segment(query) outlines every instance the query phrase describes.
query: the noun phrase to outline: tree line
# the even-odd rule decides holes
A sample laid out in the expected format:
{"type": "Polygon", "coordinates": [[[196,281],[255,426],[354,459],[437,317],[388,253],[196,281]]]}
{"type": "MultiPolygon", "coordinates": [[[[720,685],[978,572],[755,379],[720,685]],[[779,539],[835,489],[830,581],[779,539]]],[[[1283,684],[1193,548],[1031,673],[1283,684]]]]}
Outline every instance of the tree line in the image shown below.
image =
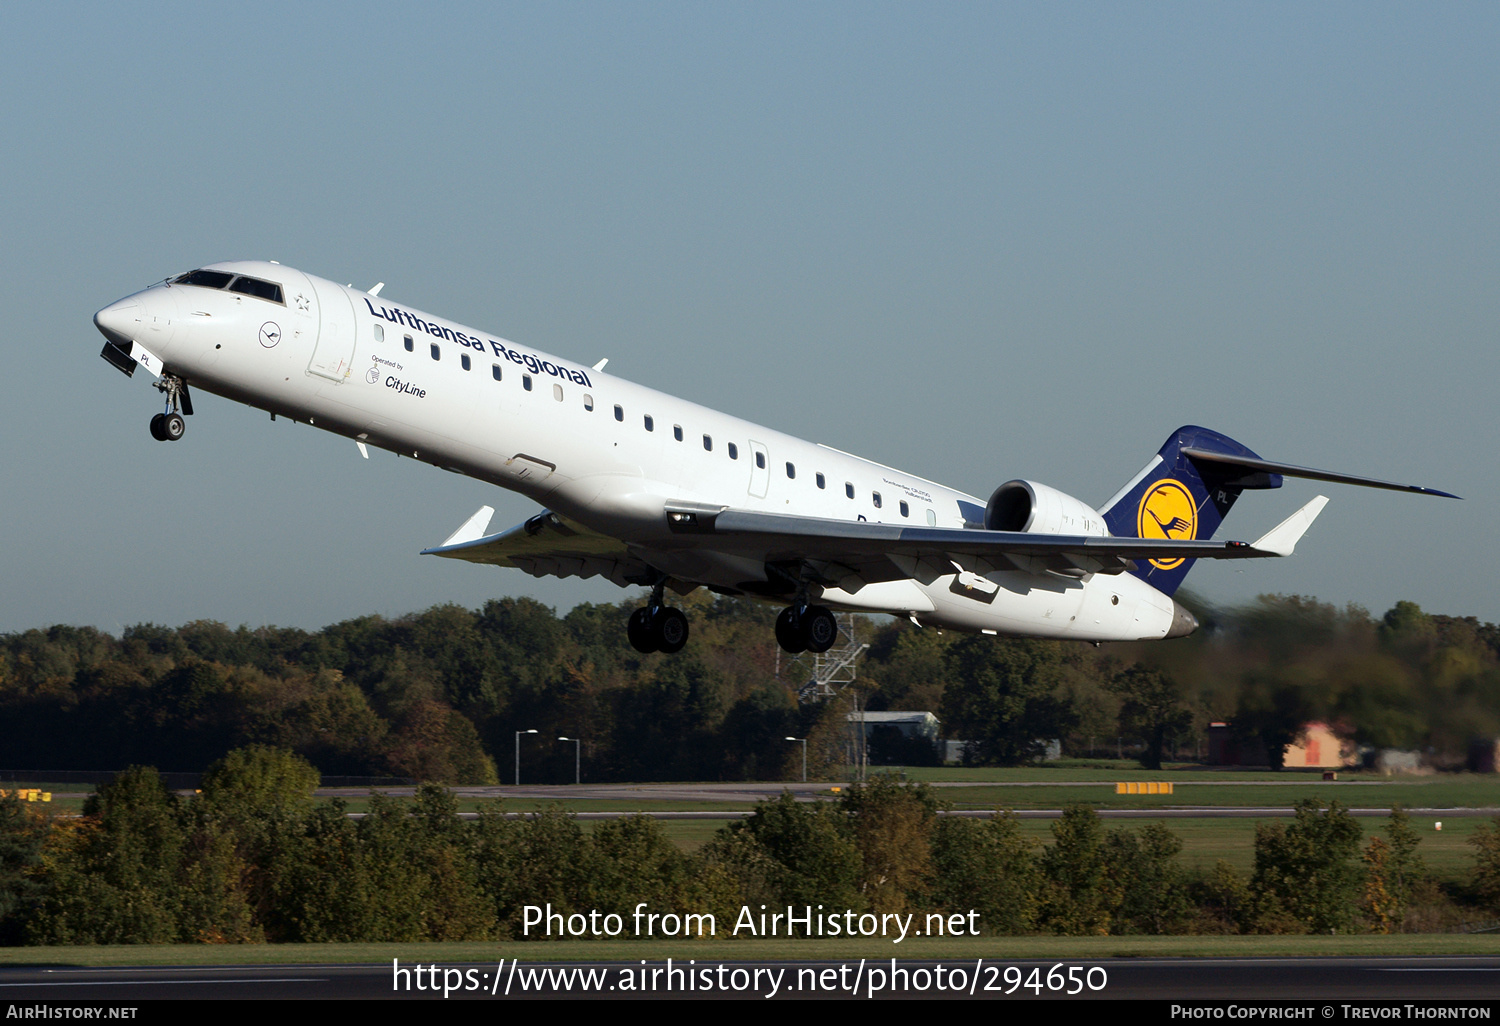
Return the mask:
{"type": "Polygon", "coordinates": [[[318,774],[304,759],[284,750],[256,747],[234,751],[208,769],[200,793],[182,798],[164,787],[155,769],[131,768],[92,795],[81,818],[54,818],[12,798],[0,799],[0,940],[13,944],[340,942],[524,938],[525,905],[547,906],[558,915],[616,913],[626,920],[642,901],[652,912],[714,916],[719,924],[735,923],[742,908],[963,915],[985,934],[1383,933],[1432,928],[1441,920],[1500,912],[1500,821],[1476,833],[1474,878],[1456,889],[1461,909],[1425,873],[1417,836],[1399,809],[1369,838],[1344,807],[1303,801],[1292,819],[1257,826],[1253,872],[1246,878],[1222,861],[1209,873],[1191,872],[1180,863],[1181,840],[1164,824],[1108,829],[1092,809],[1074,805],[1052,824],[1050,843],[1037,845],[1008,812],[986,819],[950,816],[928,787],[879,776],[831,800],[799,802],[786,792],[721,830],[696,853],[682,852],[651,817],[638,815],[598,824],[591,832],[559,809],[512,818],[497,801],[465,821],[449,789],[422,784],[411,803],[373,794],[364,818],[350,818],[342,802],[314,800],[318,774]]]}
{"type": "MultiPolygon", "coordinates": [[[[1426,750],[1440,764],[1459,765],[1473,736],[1500,737],[1500,627],[1471,618],[1438,616],[1402,602],[1377,619],[1355,605],[1341,609],[1301,597],[1268,596],[1237,610],[1195,607],[1204,627],[1195,637],[1166,643],[1094,645],[940,633],[899,622],[857,621],[860,640],[869,644],[856,681],[840,698],[821,704],[798,703],[798,670],[777,663],[772,606],[699,592],[681,602],[693,625],[688,647],[674,656],[637,654],[627,643],[624,622],[637,603],[580,605],[562,617],[530,599],[498,599],[475,611],[448,604],[396,619],[367,616],[313,631],[194,622],[175,628],[146,624],[129,627],[118,638],[89,627],[59,626],[0,635],[0,741],[13,770],[109,770],[146,762],[171,771],[199,771],[237,746],[267,744],[298,752],[326,774],[401,777],[454,783],[494,783],[512,773],[517,731],[538,731],[521,739],[527,782],[562,783],[573,779],[574,748],[554,738],[581,738],[585,780],[788,779],[800,772],[801,749],[784,738],[807,738],[810,773],[828,777],[846,773],[850,708],[928,710],[940,716],[946,736],[968,740],[964,758],[980,765],[1031,761],[1052,738],[1074,754],[1120,736],[1137,739],[1146,765],[1200,750],[1207,722],[1228,721],[1240,739],[1260,742],[1274,763],[1308,720],[1325,720],[1356,744],[1426,750]]],[[[888,733],[870,746],[875,761],[907,764],[937,761],[933,745],[888,733]]]]}

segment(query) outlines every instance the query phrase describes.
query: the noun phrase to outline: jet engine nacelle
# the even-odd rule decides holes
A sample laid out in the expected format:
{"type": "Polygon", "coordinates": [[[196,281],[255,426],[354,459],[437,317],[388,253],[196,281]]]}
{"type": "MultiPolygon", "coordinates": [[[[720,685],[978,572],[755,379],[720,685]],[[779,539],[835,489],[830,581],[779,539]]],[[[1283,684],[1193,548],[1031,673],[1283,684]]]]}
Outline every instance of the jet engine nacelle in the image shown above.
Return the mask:
{"type": "Polygon", "coordinates": [[[998,487],[990,498],[985,511],[985,527],[990,530],[1057,535],[1107,536],[1108,532],[1101,515],[1086,503],[1049,486],[1026,480],[1013,480],[998,487]]]}

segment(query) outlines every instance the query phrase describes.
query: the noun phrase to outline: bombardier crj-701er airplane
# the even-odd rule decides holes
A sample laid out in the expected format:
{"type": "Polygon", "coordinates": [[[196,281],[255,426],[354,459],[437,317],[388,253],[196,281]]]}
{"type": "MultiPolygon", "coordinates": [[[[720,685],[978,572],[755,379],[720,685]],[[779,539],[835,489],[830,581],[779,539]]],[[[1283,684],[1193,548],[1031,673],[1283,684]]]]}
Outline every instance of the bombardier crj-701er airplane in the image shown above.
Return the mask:
{"type": "Polygon", "coordinates": [[[106,307],[95,315],[107,360],[128,375],[144,366],[167,399],[150,430],[160,440],[178,440],[193,409],[188,385],[352,438],[366,456],[370,444],[523,493],[547,508],[509,531],[487,533],[493,509],[485,506],[429,554],[522,569],[531,574],[606,578],[651,589],[649,601],[628,619],[629,641],[640,651],[678,652],[688,638],[688,620],[664,598],[703,587],[782,603],[776,638],[787,651],[824,651],[836,641],[835,609],[907,616],[919,625],[990,634],[1101,641],[1173,638],[1192,633],[1197,620],[1171,597],[1196,559],[1287,556],[1327,501],[1320,495],[1254,543],[1210,540],[1242,490],[1277,488],[1283,475],[1440,495],[1449,493],[1271,462],[1221,434],[1197,426],[1178,429],[1151,460],[1098,510],[1045,484],[1017,479],[1000,485],[987,501],[830,447],[799,439],[605,374],[602,368],[560,359],[382,298],[271,262],[225,262],[184,273],[106,307]]]}

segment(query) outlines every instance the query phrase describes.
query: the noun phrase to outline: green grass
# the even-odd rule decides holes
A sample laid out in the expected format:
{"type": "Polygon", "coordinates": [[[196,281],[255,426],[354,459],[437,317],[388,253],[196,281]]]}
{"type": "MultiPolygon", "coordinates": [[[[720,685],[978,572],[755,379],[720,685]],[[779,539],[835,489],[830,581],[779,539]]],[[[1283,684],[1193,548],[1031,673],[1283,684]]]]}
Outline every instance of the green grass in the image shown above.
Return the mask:
{"type": "MultiPolygon", "coordinates": [[[[1184,842],[1180,860],[1187,870],[1209,872],[1220,858],[1226,860],[1243,876],[1248,877],[1253,868],[1256,819],[1176,818],[1161,821],[1184,842]]],[[[1474,870],[1473,849],[1468,841],[1475,831],[1490,820],[1472,817],[1441,820],[1444,828],[1440,832],[1433,829],[1438,817],[1412,817],[1411,824],[1421,840],[1418,850],[1430,873],[1441,882],[1463,883],[1471,879],[1474,870]]],[[[726,825],[721,821],[667,821],[660,823],[664,832],[681,850],[696,851],[726,825]]],[[[1038,845],[1052,844],[1051,820],[1022,820],[1020,826],[1022,833],[1038,845]]],[[[1365,837],[1383,836],[1384,819],[1359,818],[1365,837]]],[[[1136,830],[1153,820],[1107,820],[1105,828],[1136,830]]],[[[582,821],[585,831],[596,827],[600,821],[582,821]]]]}
{"type": "MultiPolygon", "coordinates": [[[[529,799],[515,800],[507,798],[503,800],[503,810],[508,813],[535,812],[557,805],[570,813],[597,812],[633,813],[647,811],[676,812],[704,811],[748,813],[754,809],[755,802],[676,801],[667,799],[652,802],[636,796],[626,800],[572,799],[560,796],[556,799],[538,800],[529,799]]],[[[495,799],[471,799],[459,798],[458,807],[460,812],[475,812],[485,809],[493,810],[497,807],[495,799]]],[[[345,799],[346,812],[368,812],[369,799],[345,799]]]]}
{"type": "MultiPolygon", "coordinates": [[[[718,831],[726,826],[729,821],[698,821],[666,820],[660,824],[668,838],[682,851],[691,853],[696,851],[711,839],[718,831]]],[[[598,826],[605,821],[581,821],[580,825],[589,830],[598,826]]]]}
{"type": "Polygon", "coordinates": [[[1126,809],[1160,809],[1204,806],[1221,807],[1291,807],[1297,800],[1312,799],[1325,803],[1335,800],[1350,808],[1388,808],[1398,803],[1406,807],[1459,809],[1495,808],[1500,815],[1500,786],[1480,778],[1427,778],[1412,781],[1324,782],[1320,781],[1259,783],[1238,785],[1211,782],[1189,783],[1173,780],[1174,792],[1169,795],[1117,795],[1113,783],[1079,786],[996,784],[938,788],[938,796],[961,809],[1004,807],[1056,809],[1071,804],[1084,804],[1099,808],[1126,809]]]}
{"type": "MultiPolygon", "coordinates": [[[[1228,861],[1244,877],[1253,870],[1256,819],[1193,819],[1164,819],[1167,828],[1184,841],[1180,858],[1182,865],[1190,871],[1209,871],[1219,858],[1228,861]]],[[[1474,872],[1473,849],[1468,840],[1479,827],[1491,821],[1479,818],[1444,819],[1441,833],[1433,828],[1438,817],[1413,817],[1410,822],[1420,839],[1418,850],[1430,873],[1441,882],[1467,882],[1474,872]]],[[[1041,844],[1051,844],[1050,820],[1025,820],[1020,823],[1023,834],[1041,844]]],[[[1383,836],[1384,819],[1359,818],[1365,837],[1383,836]]],[[[1112,820],[1106,822],[1106,829],[1138,829],[1152,820],[1112,820]]]]}
{"type": "Polygon", "coordinates": [[[1095,961],[1117,957],[1249,958],[1254,957],[1333,956],[1495,955],[1500,949],[1500,937],[1493,935],[1430,934],[1426,935],[1270,936],[911,938],[898,945],[882,939],[810,940],[601,941],[238,945],[137,945],[11,948],[0,954],[0,966],[69,966],[357,964],[424,963],[496,963],[502,958],[536,962],[591,960],[625,962],[699,959],[715,961],[898,959],[1015,961],[1025,959],[1095,961]]]}

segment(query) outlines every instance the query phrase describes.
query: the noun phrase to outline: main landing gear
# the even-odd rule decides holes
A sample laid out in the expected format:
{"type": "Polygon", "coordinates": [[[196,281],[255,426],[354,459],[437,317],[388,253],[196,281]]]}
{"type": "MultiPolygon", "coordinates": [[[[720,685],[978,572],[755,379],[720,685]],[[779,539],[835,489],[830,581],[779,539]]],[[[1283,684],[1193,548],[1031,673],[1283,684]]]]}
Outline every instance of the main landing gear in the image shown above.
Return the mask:
{"type": "Polygon", "coordinates": [[[689,624],[684,614],[678,609],[664,605],[663,584],[659,583],[654,588],[648,605],[633,611],[627,623],[627,633],[630,643],[638,652],[649,653],[658,651],[669,654],[676,653],[684,647],[689,635],[689,624]]]}
{"type": "Polygon", "coordinates": [[[185,432],[185,422],[183,414],[193,415],[191,397],[185,380],[173,374],[164,374],[154,385],[165,394],[167,402],[165,411],[151,418],[150,427],[151,436],[159,441],[175,441],[181,438],[185,432]]]}
{"type": "Polygon", "coordinates": [[[778,643],[787,653],[796,654],[806,651],[820,654],[829,650],[837,640],[838,634],[837,622],[832,612],[826,607],[802,604],[790,606],[783,610],[776,620],[775,632],[778,643]]]}

